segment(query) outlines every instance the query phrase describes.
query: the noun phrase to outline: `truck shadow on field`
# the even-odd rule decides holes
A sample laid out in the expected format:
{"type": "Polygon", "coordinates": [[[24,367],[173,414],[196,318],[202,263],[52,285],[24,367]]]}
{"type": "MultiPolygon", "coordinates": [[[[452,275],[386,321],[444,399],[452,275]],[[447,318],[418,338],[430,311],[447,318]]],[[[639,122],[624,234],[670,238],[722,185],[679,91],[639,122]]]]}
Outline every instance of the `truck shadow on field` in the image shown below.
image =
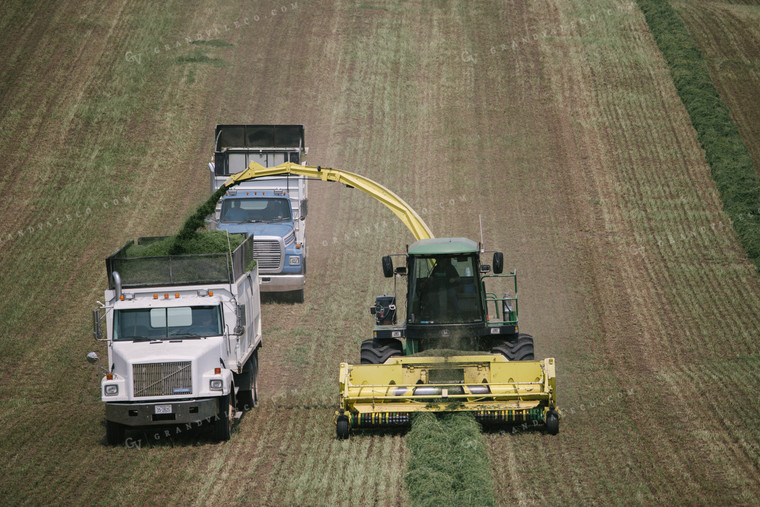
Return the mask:
{"type": "MultiPolygon", "coordinates": [[[[197,422],[182,424],[126,428],[123,441],[115,446],[133,449],[186,447],[191,446],[212,445],[224,443],[215,439],[213,433],[213,417],[210,421],[204,420],[197,422]]],[[[240,420],[233,425],[231,439],[235,439],[239,422],[245,417],[245,411],[240,420]]],[[[104,435],[99,442],[103,447],[111,447],[104,435]]],[[[101,421],[101,425],[105,433],[105,421],[101,421]]]]}
{"type": "Polygon", "coordinates": [[[260,293],[260,300],[261,304],[280,304],[299,305],[304,303],[302,297],[295,293],[289,292],[269,292],[269,293],[260,293]]]}

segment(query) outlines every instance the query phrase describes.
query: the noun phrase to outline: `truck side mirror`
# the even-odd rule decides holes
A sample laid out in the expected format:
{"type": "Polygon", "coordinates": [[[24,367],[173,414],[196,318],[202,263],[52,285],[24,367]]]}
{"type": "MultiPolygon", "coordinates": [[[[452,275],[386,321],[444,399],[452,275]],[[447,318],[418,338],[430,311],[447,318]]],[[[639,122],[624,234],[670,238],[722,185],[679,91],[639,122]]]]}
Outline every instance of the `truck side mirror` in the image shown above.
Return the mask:
{"type": "Polygon", "coordinates": [[[245,312],[245,305],[238,305],[236,313],[237,315],[237,321],[235,326],[233,330],[233,334],[239,336],[243,335],[245,332],[246,317],[245,312]]]}
{"type": "Polygon", "coordinates": [[[393,271],[393,265],[392,260],[390,256],[382,256],[382,263],[383,273],[386,278],[393,277],[394,272],[393,271]]]}
{"type": "Polygon", "coordinates": [[[308,201],[309,200],[305,199],[301,201],[300,205],[300,209],[301,213],[300,220],[305,220],[307,216],[308,212],[308,204],[307,206],[308,201]]]}
{"type": "MultiPolygon", "coordinates": [[[[96,340],[102,340],[102,332],[100,322],[100,312],[98,309],[94,309],[92,314],[93,316],[93,335],[96,340]]],[[[88,359],[89,361],[89,354],[88,359]]]]}
{"type": "Polygon", "coordinates": [[[493,256],[493,272],[496,274],[501,274],[503,271],[503,252],[495,252],[493,256]]]}

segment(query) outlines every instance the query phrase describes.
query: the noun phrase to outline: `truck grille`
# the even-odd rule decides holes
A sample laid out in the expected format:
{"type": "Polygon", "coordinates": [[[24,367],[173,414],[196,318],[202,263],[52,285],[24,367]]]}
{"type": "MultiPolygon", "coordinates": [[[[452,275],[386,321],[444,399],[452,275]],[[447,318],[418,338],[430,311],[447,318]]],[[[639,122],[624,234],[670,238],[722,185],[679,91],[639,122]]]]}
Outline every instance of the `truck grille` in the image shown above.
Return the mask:
{"type": "Polygon", "coordinates": [[[260,240],[254,239],[253,255],[257,262],[260,270],[268,270],[277,272],[281,270],[281,266],[282,254],[281,245],[279,240],[260,240]]]}
{"type": "Polygon", "coordinates": [[[172,362],[141,364],[133,364],[134,393],[135,397],[146,396],[185,395],[192,393],[191,361],[183,362],[172,362]]]}

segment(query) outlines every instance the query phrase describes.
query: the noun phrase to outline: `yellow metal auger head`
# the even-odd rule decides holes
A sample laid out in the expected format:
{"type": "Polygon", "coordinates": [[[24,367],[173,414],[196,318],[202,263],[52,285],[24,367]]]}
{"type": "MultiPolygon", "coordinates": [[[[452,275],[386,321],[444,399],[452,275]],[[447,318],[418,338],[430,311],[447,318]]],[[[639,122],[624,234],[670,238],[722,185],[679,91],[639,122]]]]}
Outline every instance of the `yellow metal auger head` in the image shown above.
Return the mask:
{"type": "Polygon", "coordinates": [[[556,407],[555,388],[555,360],[551,358],[537,361],[509,361],[501,355],[464,355],[448,357],[393,357],[384,364],[374,365],[353,365],[342,363],[340,369],[340,410],[335,414],[339,438],[345,438],[350,428],[407,425],[414,412],[471,412],[483,424],[514,424],[525,423],[537,426],[544,424],[548,433],[557,434],[560,414],[556,407]]]}

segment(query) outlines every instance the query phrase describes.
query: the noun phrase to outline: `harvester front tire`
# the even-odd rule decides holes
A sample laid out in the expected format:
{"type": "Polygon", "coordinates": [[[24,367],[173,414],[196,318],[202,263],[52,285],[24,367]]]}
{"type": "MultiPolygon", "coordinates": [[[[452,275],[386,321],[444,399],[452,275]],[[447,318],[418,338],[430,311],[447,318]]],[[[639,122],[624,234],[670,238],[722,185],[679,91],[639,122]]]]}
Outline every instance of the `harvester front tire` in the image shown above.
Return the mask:
{"type": "Polygon", "coordinates": [[[108,444],[113,446],[125,444],[125,428],[122,424],[106,420],[106,439],[108,444]]]}
{"type": "Polygon", "coordinates": [[[551,435],[557,435],[559,431],[559,417],[557,413],[552,410],[547,413],[545,424],[546,426],[546,432],[551,435]]]}
{"type": "Polygon", "coordinates": [[[362,342],[360,354],[360,360],[361,364],[384,364],[389,358],[402,355],[403,346],[399,340],[393,339],[386,339],[382,340],[370,339],[362,342]]]}
{"type": "Polygon", "coordinates": [[[349,438],[349,422],[347,416],[339,416],[339,417],[336,423],[336,434],[337,438],[341,440],[349,438]]]}
{"type": "Polygon", "coordinates": [[[494,354],[501,354],[510,361],[522,361],[534,359],[534,344],[532,335],[521,333],[516,338],[500,341],[493,344],[491,351],[494,354]]]}

